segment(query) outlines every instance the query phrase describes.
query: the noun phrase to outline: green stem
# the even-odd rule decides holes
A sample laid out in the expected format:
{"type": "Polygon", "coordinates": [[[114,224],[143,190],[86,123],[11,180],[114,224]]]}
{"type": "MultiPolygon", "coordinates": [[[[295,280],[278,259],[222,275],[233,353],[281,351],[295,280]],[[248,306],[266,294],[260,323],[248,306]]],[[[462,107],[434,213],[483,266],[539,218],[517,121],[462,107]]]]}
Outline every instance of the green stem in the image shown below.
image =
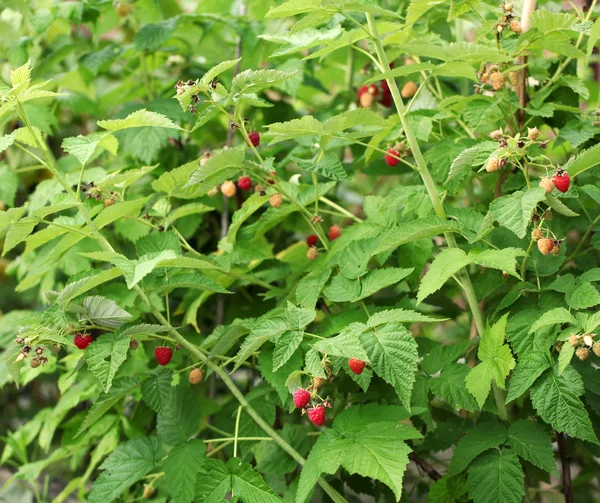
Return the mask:
{"type": "MultiPolygon", "coordinates": [[[[446,219],[447,217],[432,177],[430,173],[413,130],[409,123],[405,114],[405,107],[395,80],[390,77],[387,81],[403,127],[419,173],[422,179],[436,214],[440,217],[446,219]]],[[[483,316],[470,278],[466,270],[459,272],[464,291],[474,319],[477,330],[480,336],[483,334],[484,328],[483,316]]],[[[390,70],[389,63],[377,31],[377,27],[372,13],[367,13],[366,16],[382,71],[386,72],[390,70]]],[[[457,247],[456,241],[452,233],[445,233],[445,238],[449,247],[457,247]]]]}
{"type": "MultiPolygon", "coordinates": [[[[235,426],[234,439],[234,444],[233,457],[237,457],[238,440],[239,432],[239,427],[242,409],[243,409],[241,405],[238,408],[235,426]]],[[[228,440],[230,439],[225,439],[228,440]]]]}
{"type": "Polygon", "coordinates": [[[345,216],[352,219],[358,223],[362,223],[364,221],[344,208],[338,205],[334,202],[328,199],[323,196],[319,198],[322,202],[335,209],[345,216]]]}

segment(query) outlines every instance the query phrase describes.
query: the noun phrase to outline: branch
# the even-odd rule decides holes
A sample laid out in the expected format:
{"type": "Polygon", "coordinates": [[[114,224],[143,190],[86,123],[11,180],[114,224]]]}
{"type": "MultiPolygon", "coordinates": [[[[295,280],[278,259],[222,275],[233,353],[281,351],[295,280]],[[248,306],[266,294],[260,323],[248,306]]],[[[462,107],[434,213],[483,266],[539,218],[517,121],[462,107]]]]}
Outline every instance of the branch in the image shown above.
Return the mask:
{"type": "Polygon", "coordinates": [[[430,463],[425,460],[421,458],[415,453],[411,452],[408,457],[412,461],[420,467],[432,480],[436,481],[442,478],[442,476],[430,463]]]}
{"type": "Polygon", "coordinates": [[[561,472],[562,491],[565,497],[565,503],[574,503],[572,488],[570,466],[570,462],[571,460],[568,452],[567,439],[567,434],[557,432],[557,441],[561,462],[562,474],[561,472]]]}
{"type": "MultiPolygon", "coordinates": [[[[523,127],[525,113],[524,109],[527,104],[528,99],[526,90],[527,76],[527,56],[520,56],[520,64],[525,66],[518,73],[517,93],[519,98],[519,103],[522,108],[519,110],[518,114],[519,126],[523,127]]],[[[521,21],[521,34],[525,33],[530,27],[530,17],[536,6],[536,0],[525,0],[523,6],[521,21]]]]}

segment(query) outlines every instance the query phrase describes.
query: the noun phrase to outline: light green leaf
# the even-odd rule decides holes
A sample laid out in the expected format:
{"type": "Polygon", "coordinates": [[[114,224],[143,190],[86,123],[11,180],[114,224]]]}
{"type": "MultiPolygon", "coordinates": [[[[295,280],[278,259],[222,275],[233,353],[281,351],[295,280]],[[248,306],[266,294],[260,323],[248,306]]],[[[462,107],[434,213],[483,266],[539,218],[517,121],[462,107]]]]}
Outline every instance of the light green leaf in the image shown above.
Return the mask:
{"type": "Polygon", "coordinates": [[[131,216],[137,217],[141,210],[149,200],[151,198],[147,197],[115,204],[102,210],[100,214],[95,218],[94,222],[97,227],[101,229],[119,219],[131,216]]]}
{"type": "Polygon", "coordinates": [[[99,468],[103,471],[94,483],[87,499],[88,503],[103,503],[116,500],[127,489],[156,467],[160,462],[162,455],[162,450],[158,439],[154,436],[141,436],[118,446],[99,468]]]}
{"type": "Polygon", "coordinates": [[[93,296],[84,298],[83,306],[86,310],[85,318],[97,325],[117,329],[132,318],[130,314],[118,306],[113,300],[105,298],[101,296],[93,296]]]}
{"type": "Polygon", "coordinates": [[[443,321],[445,320],[442,318],[433,318],[417,312],[416,311],[401,309],[391,309],[377,312],[368,318],[367,325],[370,329],[386,323],[435,323],[443,321]]]}
{"type": "Polygon", "coordinates": [[[275,372],[283,366],[291,357],[299,346],[303,339],[304,334],[303,331],[297,330],[291,330],[285,332],[276,340],[272,363],[273,365],[273,372],[275,372]]]}
{"type": "Polygon", "coordinates": [[[323,288],[329,279],[332,271],[331,268],[326,268],[313,271],[302,278],[299,282],[296,288],[296,301],[300,307],[310,308],[314,308],[317,302],[323,288]]]}
{"type": "Polygon", "coordinates": [[[490,206],[494,218],[503,226],[514,232],[520,238],[524,238],[534,210],[539,202],[545,199],[545,191],[541,188],[535,188],[524,191],[517,191],[510,195],[501,197],[494,200],[490,206]]]}
{"type": "Polygon", "coordinates": [[[309,171],[333,180],[342,181],[351,179],[340,161],[339,156],[332,152],[327,153],[315,163],[311,160],[294,159],[299,167],[304,170],[309,171]]]}
{"type": "Polygon", "coordinates": [[[369,79],[362,84],[367,85],[383,80],[406,76],[423,71],[427,71],[432,70],[437,67],[431,63],[417,63],[419,64],[406,65],[395,68],[387,72],[377,74],[369,79]]]}
{"type": "Polygon", "coordinates": [[[175,503],[188,503],[194,500],[196,475],[199,473],[206,458],[205,454],[206,450],[205,444],[199,438],[175,447],[170,451],[164,464],[164,470],[170,495],[175,503]]]}
{"type": "Polygon", "coordinates": [[[446,232],[459,232],[459,227],[457,223],[453,221],[443,219],[439,217],[431,216],[393,227],[384,233],[374,254],[378,254],[396,248],[401,245],[415,241],[420,239],[427,238],[442,234],[446,232]]]}
{"type": "Polygon", "coordinates": [[[524,474],[517,455],[510,449],[505,449],[501,451],[497,450],[489,451],[476,460],[469,469],[468,476],[469,496],[477,503],[521,503],[525,488],[524,483],[524,474]]]}
{"type": "Polygon", "coordinates": [[[359,337],[362,332],[364,325],[357,323],[349,325],[342,330],[338,336],[319,341],[313,345],[313,349],[332,356],[337,356],[347,358],[357,358],[367,362],[369,359],[359,337]]]}
{"type": "Polygon", "coordinates": [[[243,147],[220,150],[214,153],[213,157],[209,158],[207,162],[194,171],[188,181],[186,187],[198,184],[201,184],[200,189],[202,195],[215,186],[236,174],[240,169],[245,156],[245,151],[243,147]]]}
{"type": "Polygon", "coordinates": [[[465,254],[461,249],[455,248],[447,248],[437,255],[420,284],[417,299],[417,303],[421,303],[424,299],[441,288],[447,280],[464,267],[473,261],[473,257],[465,254]]]}
{"type": "Polygon", "coordinates": [[[273,144],[290,139],[308,136],[321,135],[325,134],[325,130],[322,123],[310,115],[306,115],[299,119],[294,119],[290,121],[286,122],[273,123],[266,126],[274,137],[270,144],[273,144]]]}
{"type": "Polygon", "coordinates": [[[573,325],[577,325],[577,321],[567,309],[563,308],[556,308],[546,312],[534,322],[529,331],[531,333],[535,332],[542,328],[553,325],[559,325],[564,323],[568,323],[573,325]]]}
{"type": "Polygon", "coordinates": [[[565,299],[568,305],[573,309],[583,310],[600,304],[600,294],[596,288],[589,282],[582,282],[576,286],[566,294],[565,299]]]}
{"type": "Polygon", "coordinates": [[[163,252],[157,253],[151,253],[144,255],[139,259],[135,260],[130,260],[121,255],[115,257],[110,261],[122,271],[127,283],[127,287],[131,289],[141,281],[145,277],[152,272],[159,262],[170,259],[176,259],[176,254],[171,250],[164,250],[163,252]]]}
{"type": "Polygon", "coordinates": [[[127,337],[120,337],[112,332],[99,337],[88,347],[84,353],[84,357],[92,374],[98,378],[105,392],[108,392],[112,385],[113,378],[120,367],[126,359],[130,341],[127,337]]]}
{"type": "Polygon", "coordinates": [[[280,5],[271,7],[265,17],[268,18],[292,17],[297,15],[311,12],[320,8],[321,0],[289,0],[280,5]]]}
{"type": "Polygon", "coordinates": [[[581,152],[575,157],[570,158],[568,162],[563,167],[569,174],[573,178],[585,171],[594,167],[600,163],[600,143],[599,143],[581,152]]]}
{"type": "Polygon", "coordinates": [[[112,132],[119,131],[125,129],[141,127],[157,127],[175,129],[181,129],[169,119],[163,115],[158,113],[149,111],[145,109],[141,109],[128,115],[125,119],[103,120],[97,122],[98,126],[103,128],[112,132]]]}
{"type": "Polygon", "coordinates": [[[116,151],[115,143],[118,147],[117,139],[109,133],[103,132],[101,133],[93,133],[87,136],[68,137],[63,140],[62,147],[66,152],[74,156],[83,167],[93,157],[98,147],[103,147],[114,155],[116,151]]]}
{"type": "Polygon", "coordinates": [[[524,250],[516,248],[504,248],[502,249],[489,249],[478,253],[473,250],[468,255],[473,257],[474,263],[486,267],[496,269],[507,272],[511,275],[520,279],[520,276],[517,272],[516,268],[517,264],[516,257],[525,256],[526,254],[524,250]]]}
{"type": "Polygon", "coordinates": [[[232,93],[243,94],[253,92],[255,93],[261,90],[282,82],[294,76],[297,72],[286,72],[272,69],[264,70],[254,70],[248,69],[236,75],[233,80],[232,85],[232,93]]]}
{"type": "Polygon", "coordinates": [[[254,327],[241,346],[236,359],[235,370],[243,363],[257,350],[266,342],[290,329],[288,322],[285,316],[281,315],[265,318],[259,321],[254,327]]]}
{"type": "Polygon", "coordinates": [[[458,344],[440,345],[436,346],[432,351],[423,358],[421,365],[423,371],[430,375],[434,375],[450,363],[456,361],[459,357],[463,356],[471,344],[470,341],[464,341],[458,344]]]}

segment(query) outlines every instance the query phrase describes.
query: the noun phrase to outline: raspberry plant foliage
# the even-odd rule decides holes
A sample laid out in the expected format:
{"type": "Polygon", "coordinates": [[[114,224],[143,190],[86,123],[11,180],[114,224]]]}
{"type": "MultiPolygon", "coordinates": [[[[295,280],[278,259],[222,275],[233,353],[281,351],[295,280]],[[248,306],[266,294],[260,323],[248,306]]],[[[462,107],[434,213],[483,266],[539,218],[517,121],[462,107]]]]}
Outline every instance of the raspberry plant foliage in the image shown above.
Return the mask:
{"type": "Polygon", "coordinates": [[[568,12],[552,2],[518,4],[323,0],[244,2],[154,2],[140,1],[9,4],[2,12],[2,23],[13,31],[0,41],[6,54],[0,90],[1,258],[0,381],[3,391],[2,464],[12,471],[8,489],[20,492],[23,480],[40,501],[128,501],[146,499],[181,502],[223,501],[227,494],[239,501],[422,501],[493,502],[597,500],[600,339],[598,252],[600,98],[592,70],[600,29],[595,1],[568,12]],[[45,478],[61,485],[60,494],[50,494],[45,478]]]}

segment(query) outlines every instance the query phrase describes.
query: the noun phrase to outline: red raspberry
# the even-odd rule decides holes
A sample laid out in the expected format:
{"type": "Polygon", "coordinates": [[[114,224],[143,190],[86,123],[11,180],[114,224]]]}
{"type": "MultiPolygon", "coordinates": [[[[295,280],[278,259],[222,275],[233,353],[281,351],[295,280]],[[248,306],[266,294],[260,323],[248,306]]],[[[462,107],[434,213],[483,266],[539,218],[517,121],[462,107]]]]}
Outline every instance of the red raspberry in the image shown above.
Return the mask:
{"type": "Polygon", "coordinates": [[[381,81],[381,94],[382,92],[381,98],[379,102],[382,105],[389,108],[393,105],[393,101],[391,92],[389,88],[389,86],[386,80],[381,81]]]}
{"type": "Polygon", "coordinates": [[[306,239],[306,244],[310,247],[316,246],[318,239],[317,235],[313,234],[310,234],[306,239]]]}
{"type": "Polygon", "coordinates": [[[173,354],[173,350],[169,347],[156,347],[154,352],[156,360],[161,366],[165,366],[169,363],[171,359],[173,354]]]}
{"type": "Polygon", "coordinates": [[[300,388],[294,393],[293,398],[294,404],[296,408],[304,408],[309,402],[311,398],[311,394],[307,390],[300,388]]]}
{"type": "Polygon", "coordinates": [[[363,372],[366,364],[364,361],[354,358],[352,358],[348,360],[348,365],[350,369],[354,374],[359,375],[363,372]]]}
{"type": "Polygon", "coordinates": [[[570,177],[568,173],[560,169],[553,175],[552,180],[557,190],[565,194],[568,190],[570,185],[570,177]]]}
{"type": "MultiPolygon", "coordinates": [[[[259,146],[260,142],[260,134],[257,132],[255,131],[248,134],[248,137],[253,146],[255,147],[259,146]]],[[[250,144],[247,145],[250,146],[250,144]]]]}
{"type": "Polygon", "coordinates": [[[319,405],[319,406],[307,410],[309,420],[317,426],[321,426],[325,423],[326,419],[326,412],[323,406],[319,405]]]}
{"type": "Polygon", "coordinates": [[[237,186],[242,190],[247,191],[251,189],[252,187],[252,181],[250,177],[246,176],[242,177],[240,177],[237,182],[237,186]]]}
{"type": "Polygon", "coordinates": [[[86,334],[83,335],[79,333],[75,335],[74,339],[74,343],[78,349],[83,350],[85,350],[93,341],[92,335],[86,334]]]}
{"type": "Polygon", "coordinates": [[[400,152],[394,149],[388,149],[386,154],[385,157],[385,161],[388,166],[392,167],[396,166],[399,162],[399,159],[396,157],[400,157],[400,152]]]}
{"type": "Polygon", "coordinates": [[[330,227],[328,234],[329,240],[332,241],[336,239],[340,236],[342,232],[340,227],[336,225],[334,225],[330,227]]]}

